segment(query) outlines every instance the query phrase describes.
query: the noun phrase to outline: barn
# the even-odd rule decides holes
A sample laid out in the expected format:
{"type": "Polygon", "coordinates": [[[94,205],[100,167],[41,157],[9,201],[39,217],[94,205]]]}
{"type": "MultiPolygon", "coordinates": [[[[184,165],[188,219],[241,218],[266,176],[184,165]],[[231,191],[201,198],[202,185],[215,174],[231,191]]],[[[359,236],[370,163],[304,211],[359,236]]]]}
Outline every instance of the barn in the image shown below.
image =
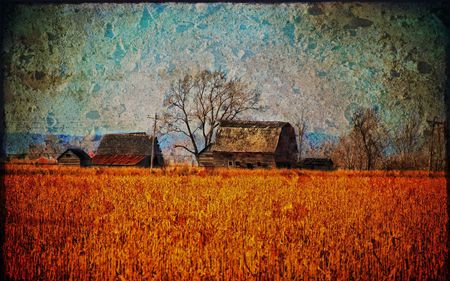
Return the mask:
{"type": "MultiPolygon", "coordinates": [[[[144,132],[138,132],[136,133],[111,134],[104,135],[97,150],[96,154],[93,158],[93,165],[100,166],[131,166],[150,167],[151,164],[152,138],[144,132]]],[[[153,163],[154,167],[159,167],[163,166],[163,158],[157,137],[155,138],[154,147],[154,156],[153,163]]]]}
{"type": "Polygon", "coordinates": [[[253,168],[294,167],[298,151],[294,129],[289,123],[277,121],[222,121],[219,126],[216,136],[215,143],[203,150],[199,156],[199,165],[206,167],[222,167],[253,168]]]}
{"type": "Polygon", "coordinates": [[[334,164],[332,160],[328,158],[306,158],[301,161],[300,162],[299,167],[304,169],[317,170],[333,170],[334,168],[334,164]]]}
{"type": "Polygon", "coordinates": [[[91,158],[86,152],[79,148],[70,148],[66,150],[57,158],[58,164],[68,165],[89,166],[91,163],[91,158]]]}

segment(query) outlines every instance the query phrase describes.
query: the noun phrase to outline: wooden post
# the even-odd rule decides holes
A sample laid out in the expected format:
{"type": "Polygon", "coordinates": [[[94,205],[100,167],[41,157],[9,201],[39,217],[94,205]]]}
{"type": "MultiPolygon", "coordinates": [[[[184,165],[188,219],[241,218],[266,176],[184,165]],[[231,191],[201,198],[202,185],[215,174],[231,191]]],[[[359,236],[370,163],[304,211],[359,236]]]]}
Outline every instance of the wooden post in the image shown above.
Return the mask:
{"type": "Polygon", "coordinates": [[[154,157],[155,156],[154,153],[155,146],[156,130],[157,114],[155,113],[153,129],[152,143],[151,154],[151,167],[149,168],[153,169],[154,157]]]}
{"type": "MultiPolygon", "coordinates": [[[[437,164],[434,165],[434,170],[433,167],[434,149],[435,143],[435,137],[434,132],[436,125],[438,126],[445,125],[445,123],[441,121],[437,121],[437,117],[436,116],[432,119],[434,120],[427,120],[428,123],[431,124],[432,129],[431,132],[431,136],[429,154],[429,172],[436,170],[437,170],[437,164]]],[[[440,139],[440,133],[438,130],[438,134],[440,139]]],[[[438,140],[439,141],[438,145],[441,144],[439,138],[438,140]]],[[[442,157],[441,152],[438,153],[441,155],[440,158],[442,158],[442,157]]]]}
{"type": "Polygon", "coordinates": [[[430,121],[426,121],[430,123],[431,123],[432,128],[430,136],[431,138],[430,142],[429,157],[429,172],[433,171],[432,170],[433,162],[434,144],[434,129],[436,122],[437,118],[436,116],[430,121]]]}
{"type": "Polygon", "coordinates": [[[439,126],[437,128],[437,152],[435,164],[435,169],[437,172],[442,165],[442,144],[443,146],[442,138],[442,134],[441,130],[442,130],[440,123],[439,126]]]}

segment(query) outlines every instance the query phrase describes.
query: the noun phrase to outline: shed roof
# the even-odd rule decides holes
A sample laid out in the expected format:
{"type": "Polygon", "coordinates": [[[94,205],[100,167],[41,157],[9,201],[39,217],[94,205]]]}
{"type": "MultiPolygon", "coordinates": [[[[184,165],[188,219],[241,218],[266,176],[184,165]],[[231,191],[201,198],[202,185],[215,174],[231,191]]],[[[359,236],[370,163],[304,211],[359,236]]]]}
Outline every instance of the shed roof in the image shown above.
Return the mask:
{"type": "Polygon", "coordinates": [[[138,156],[116,155],[96,155],[93,159],[93,164],[96,165],[110,165],[131,166],[139,164],[142,160],[143,160],[148,156],[138,156]]]}
{"type": "Polygon", "coordinates": [[[68,148],[70,149],[66,149],[57,159],[58,160],[65,154],[69,151],[70,151],[76,155],[80,160],[90,160],[91,158],[85,151],[80,148],[68,148]]]}
{"type": "MultiPolygon", "coordinates": [[[[103,137],[101,141],[97,151],[96,156],[105,155],[135,156],[150,156],[152,148],[152,137],[143,132],[142,133],[138,132],[139,133],[117,134],[108,134],[103,137]]],[[[155,137],[155,151],[157,152],[158,141],[155,137]]]]}
{"type": "Polygon", "coordinates": [[[218,152],[239,152],[262,153],[274,153],[276,150],[281,132],[284,126],[290,126],[290,124],[286,122],[276,121],[222,121],[217,132],[216,141],[210,150],[218,152]]]}

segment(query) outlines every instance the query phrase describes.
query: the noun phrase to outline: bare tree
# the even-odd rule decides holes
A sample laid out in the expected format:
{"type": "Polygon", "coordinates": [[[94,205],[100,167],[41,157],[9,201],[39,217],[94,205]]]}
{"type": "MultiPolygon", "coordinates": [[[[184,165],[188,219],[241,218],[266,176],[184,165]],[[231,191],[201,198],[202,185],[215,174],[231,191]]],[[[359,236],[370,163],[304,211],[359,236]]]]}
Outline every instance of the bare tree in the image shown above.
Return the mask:
{"type": "Polygon", "coordinates": [[[431,121],[426,121],[430,124],[430,128],[426,129],[424,134],[427,141],[425,146],[424,144],[424,148],[428,153],[428,162],[429,170],[432,171],[444,170],[446,165],[445,152],[445,145],[446,141],[445,136],[445,128],[446,124],[442,121],[438,121],[436,117],[431,121]]]}
{"type": "Polygon", "coordinates": [[[395,152],[394,158],[398,159],[395,168],[399,169],[418,168],[419,164],[418,162],[419,158],[420,151],[422,147],[422,139],[423,132],[421,127],[422,118],[418,112],[412,112],[407,118],[403,118],[400,125],[396,129],[392,130],[389,135],[390,141],[395,152]]]}
{"type": "Polygon", "coordinates": [[[342,168],[351,169],[355,169],[359,170],[364,169],[365,161],[363,146],[361,139],[355,131],[352,131],[348,134],[340,137],[339,140],[331,154],[331,157],[336,166],[342,168]]]}
{"type": "Polygon", "coordinates": [[[234,119],[243,112],[250,110],[257,110],[261,108],[257,106],[259,101],[260,95],[256,90],[249,89],[249,86],[238,79],[229,79],[224,72],[218,71],[213,72],[205,70],[194,75],[186,74],[184,78],[173,82],[165,98],[164,104],[167,108],[167,112],[164,116],[166,127],[169,132],[173,132],[181,134],[189,139],[189,145],[180,144],[175,146],[184,149],[195,156],[198,160],[199,153],[205,148],[210,146],[217,128],[221,120],[230,120],[234,119]]]}
{"type": "Polygon", "coordinates": [[[352,129],[354,140],[357,140],[362,146],[366,162],[365,169],[370,170],[374,168],[375,161],[382,156],[383,140],[382,128],[379,117],[377,113],[374,109],[370,108],[360,108],[355,111],[352,117],[351,121],[352,129]]]}
{"type": "Polygon", "coordinates": [[[58,141],[58,137],[56,136],[57,135],[47,134],[43,143],[31,144],[29,145],[28,152],[31,158],[46,157],[51,158],[49,157],[55,158],[64,150],[63,145],[63,144],[58,141]]]}

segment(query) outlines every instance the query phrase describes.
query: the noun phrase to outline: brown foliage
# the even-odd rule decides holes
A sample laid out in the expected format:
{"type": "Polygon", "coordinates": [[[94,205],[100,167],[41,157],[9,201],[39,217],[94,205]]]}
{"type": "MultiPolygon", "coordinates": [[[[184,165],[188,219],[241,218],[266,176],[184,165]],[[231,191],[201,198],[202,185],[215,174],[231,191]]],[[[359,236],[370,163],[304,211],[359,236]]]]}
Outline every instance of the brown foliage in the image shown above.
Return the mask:
{"type": "Polygon", "coordinates": [[[293,170],[207,170],[188,167],[149,170],[133,168],[95,168],[14,166],[8,165],[5,179],[7,210],[5,244],[3,250],[8,278],[15,280],[89,280],[147,280],[151,279],[188,280],[214,279],[233,280],[339,279],[408,280],[444,279],[444,258],[446,251],[445,177],[441,172],[430,177],[425,172],[383,172],[379,171],[351,172],[308,172],[293,170]]]}

